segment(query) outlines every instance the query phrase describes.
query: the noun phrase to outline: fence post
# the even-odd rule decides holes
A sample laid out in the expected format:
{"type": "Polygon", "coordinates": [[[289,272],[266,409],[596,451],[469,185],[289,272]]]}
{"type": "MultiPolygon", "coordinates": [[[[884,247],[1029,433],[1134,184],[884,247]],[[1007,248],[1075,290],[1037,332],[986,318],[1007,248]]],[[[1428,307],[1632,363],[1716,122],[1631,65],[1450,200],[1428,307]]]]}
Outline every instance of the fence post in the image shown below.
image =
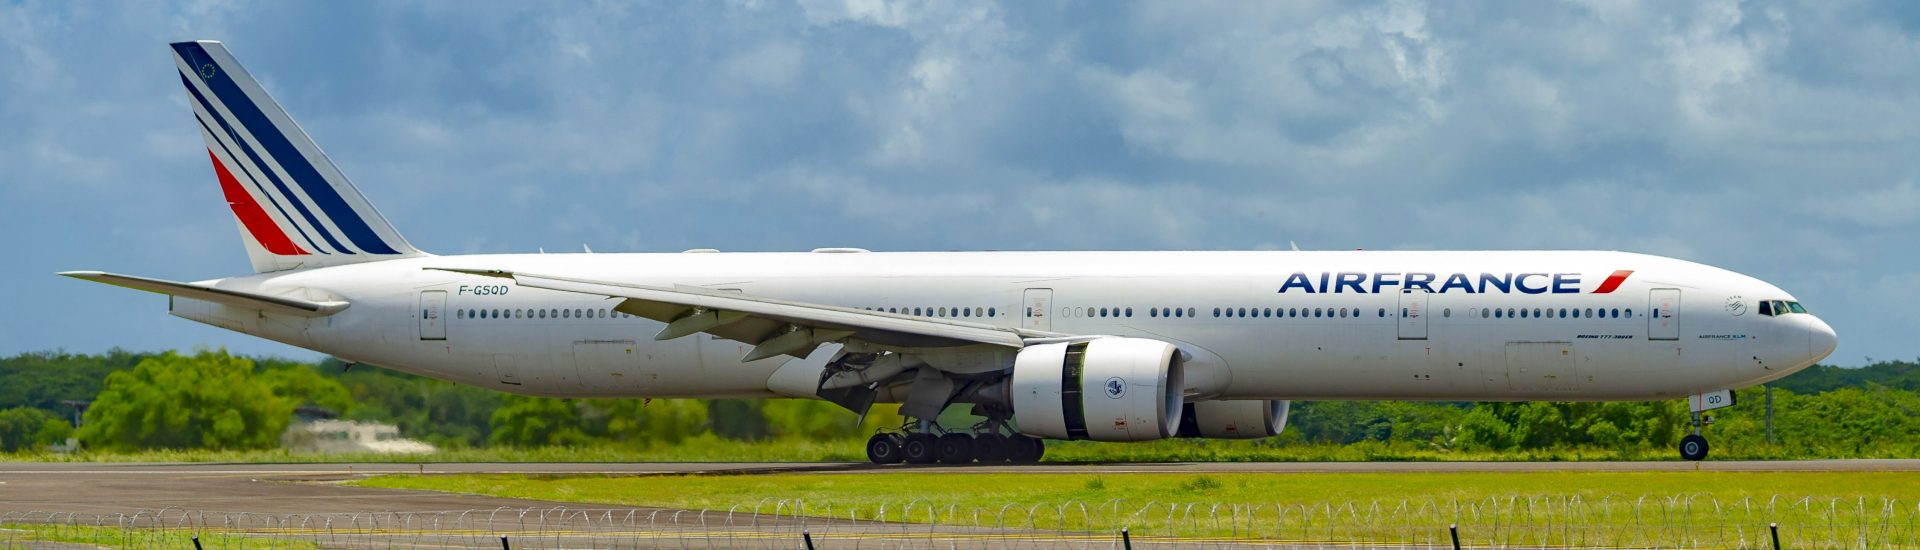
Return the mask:
{"type": "Polygon", "coordinates": [[[803,531],[803,540],[807,549],[808,550],[814,550],[815,547],[809,531],[803,531]]]}
{"type": "Polygon", "coordinates": [[[191,538],[195,550],[203,550],[201,542],[198,536],[194,534],[191,538]]]}
{"type": "Polygon", "coordinates": [[[1449,528],[1453,550],[1461,550],[1461,545],[1458,533],[1458,528],[1457,524],[1450,524],[1449,528]]]}
{"type": "Polygon", "coordinates": [[[1130,533],[1128,528],[1123,528],[1121,533],[1123,540],[1123,545],[1125,550],[1132,550],[1130,538],[1130,533]]]}
{"type": "Polygon", "coordinates": [[[511,550],[509,541],[508,536],[501,536],[500,540],[503,550],[511,550]]]}
{"type": "Polygon", "coordinates": [[[1778,531],[1778,522],[1774,522],[1770,524],[1770,532],[1774,550],[1781,550],[1781,546],[1778,531]]]}

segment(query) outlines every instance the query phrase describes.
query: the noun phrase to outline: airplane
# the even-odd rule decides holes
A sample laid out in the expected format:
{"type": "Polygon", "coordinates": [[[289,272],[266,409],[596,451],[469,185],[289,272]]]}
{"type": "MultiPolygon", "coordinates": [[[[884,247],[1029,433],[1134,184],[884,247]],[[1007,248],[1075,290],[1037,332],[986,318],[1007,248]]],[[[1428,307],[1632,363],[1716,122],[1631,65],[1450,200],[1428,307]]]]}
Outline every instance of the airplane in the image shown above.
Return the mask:
{"type": "Polygon", "coordinates": [[[1785,290],[1750,276],[1679,259],[1615,251],[1365,251],[873,252],[852,247],[764,253],[625,253],[433,255],[414,247],[389,223],[219,41],[171,43],[175,65],[255,273],[191,283],[82,270],[61,275],[168,295],[170,315],[370,365],[518,394],[555,397],[821,398],[863,415],[876,403],[898,403],[905,425],[873,434],[865,449],[872,463],[1037,462],[1048,440],[1142,441],[1181,437],[1248,439],[1274,436],[1285,428],[1291,400],[1596,401],[1688,399],[1691,430],[1678,449],[1687,461],[1707,458],[1706,412],[1735,404],[1733,390],[1785,377],[1830,355],[1836,333],[1785,290]],[[984,420],[969,426],[940,425],[941,413],[958,405],[984,420]]]}

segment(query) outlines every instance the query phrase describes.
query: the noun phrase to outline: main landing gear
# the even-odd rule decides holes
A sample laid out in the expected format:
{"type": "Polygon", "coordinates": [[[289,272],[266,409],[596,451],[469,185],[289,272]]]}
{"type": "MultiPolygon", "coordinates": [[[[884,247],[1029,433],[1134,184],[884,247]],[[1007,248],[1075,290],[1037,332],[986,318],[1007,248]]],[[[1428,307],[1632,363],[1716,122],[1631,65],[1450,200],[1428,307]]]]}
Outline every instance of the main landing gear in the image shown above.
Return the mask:
{"type": "Polygon", "coordinates": [[[934,423],[914,421],[896,430],[877,433],[868,440],[866,447],[869,460],[876,464],[891,464],[903,462],[911,464],[964,464],[977,461],[984,464],[999,463],[1036,463],[1044,454],[1044,442],[1037,438],[1010,432],[1002,422],[984,422],[967,431],[947,430],[934,423]]]}

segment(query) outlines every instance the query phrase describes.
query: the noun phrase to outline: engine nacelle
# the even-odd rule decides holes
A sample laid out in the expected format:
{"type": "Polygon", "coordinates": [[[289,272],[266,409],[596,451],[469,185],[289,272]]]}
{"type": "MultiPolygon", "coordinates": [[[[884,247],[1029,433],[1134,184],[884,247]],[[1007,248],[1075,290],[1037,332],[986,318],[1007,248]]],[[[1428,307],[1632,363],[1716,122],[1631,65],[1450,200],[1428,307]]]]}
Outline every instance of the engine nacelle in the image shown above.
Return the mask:
{"type": "Polygon", "coordinates": [[[1290,405],[1289,400],[1221,400],[1189,403],[1179,433],[1180,437],[1226,439],[1255,439],[1274,436],[1282,432],[1285,426],[1290,405]]]}
{"type": "Polygon", "coordinates": [[[1115,337],[1079,342],[1035,345],[1024,348],[1016,356],[1008,392],[1016,423],[1020,432],[1042,438],[1106,441],[1142,441],[1171,437],[1177,432],[1183,414],[1184,386],[1181,355],[1175,346],[1157,340],[1115,337]]]}

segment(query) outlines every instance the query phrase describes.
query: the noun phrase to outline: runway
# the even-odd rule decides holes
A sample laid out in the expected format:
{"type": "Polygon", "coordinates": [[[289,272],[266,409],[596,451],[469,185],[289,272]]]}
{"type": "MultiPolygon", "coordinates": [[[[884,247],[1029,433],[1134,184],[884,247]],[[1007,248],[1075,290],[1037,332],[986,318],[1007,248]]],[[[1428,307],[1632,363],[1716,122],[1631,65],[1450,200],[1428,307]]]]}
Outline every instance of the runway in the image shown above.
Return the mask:
{"type": "Polygon", "coordinates": [[[1686,471],[1727,472],[1920,472],[1920,460],[1816,460],[1808,461],[1604,462],[1372,462],[1071,464],[936,466],[879,466],[861,463],[463,463],[423,464],[0,463],[0,513],[28,511],[101,514],[168,508],[228,512],[280,513],[416,512],[513,507],[579,506],[575,503],[518,500],[466,495],[343,486],[333,482],[385,474],[688,475],[752,475],[786,473],[841,475],[914,472],[932,475],[980,473],[1051,473],[1288,474],[1430,472],[1663,472],[1686,471]]]}
{"type": "MultiPolygon", "coordinates": [[[[908,472],[948,477],[976,473],[1119,473],[1308,475],[1326,473],[1466,472],[1815,472],[1920,472],[1920,460],[1829,460],[1821,461],[1595,462],[1418,462],[1061,464],[970,466],[878,466],[861,463],[545,463],[342,464],[0,463],[0,523],[61,521],[153,527],[226,529],[249,536],[291,536],[382,545],[402,536],[448,547],[499,547],[495,536],[550,537],[554,546],[597,546],[596,540],[620,540],[619,546],[682,547],[690,537],[707,537],[692,546],[786,546],[787,540],[804,532],[878,542],[903,537],[944,547],[999,547],[1017,532],[1021,541],[1097,546],[1111,542],[1100,536],[1062,532],[1040,535],[1026,531],[954,525],[931,529],[912,523],[839,520],[757,514],[748,521],[709,512],[647,508],[610,509],[602,505],[348,486],[340,481],[387,474],[673,475],[756,475],[789,473],[837,475],[908,472]],[[710,538],[728,536],[726,545],[710,538]],[[316,528],[328,526],[323,538],[316,528]],[[348,524],[355,530],[334,530],[348,524]]],[[[1240,547],[1288,547],[1295,542],[1236,544],[1240,547]]]]}

